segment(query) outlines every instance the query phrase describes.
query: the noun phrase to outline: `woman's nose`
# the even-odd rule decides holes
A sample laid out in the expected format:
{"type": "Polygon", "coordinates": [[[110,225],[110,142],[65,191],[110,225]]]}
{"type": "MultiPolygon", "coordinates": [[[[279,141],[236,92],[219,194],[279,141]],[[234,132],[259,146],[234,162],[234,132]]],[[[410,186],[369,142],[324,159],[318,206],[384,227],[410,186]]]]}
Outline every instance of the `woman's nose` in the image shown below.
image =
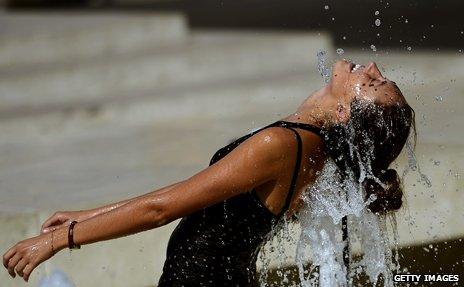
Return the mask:
{"type": "Polygon", "coordinates": [[[365,69],[365,72],[370,76],[373,78],[378,79],[383,79],[383,77],[375,62],[370,62],[365,69]]]}

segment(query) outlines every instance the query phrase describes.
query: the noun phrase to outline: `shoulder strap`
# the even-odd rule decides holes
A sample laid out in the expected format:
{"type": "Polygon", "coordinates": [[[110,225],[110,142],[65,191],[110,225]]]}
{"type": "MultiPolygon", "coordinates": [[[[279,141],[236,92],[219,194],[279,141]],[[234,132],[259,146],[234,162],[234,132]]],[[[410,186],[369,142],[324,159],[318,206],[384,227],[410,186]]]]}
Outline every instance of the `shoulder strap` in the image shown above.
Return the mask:
{"type": "Polygon", "coordinates": [[[276,125],[283,127],[289,127],[298,128],[310,131],[318,135],[318,136],[322,136],[321,133],[321,128],[314,125],[304,123],[296,122],[292,122],[281,120],[278,121],[273,124],[276,125]]]}
{"type": "Polygon", "coordinates": [[[280,218],[288,209],[290,205],[293,194],[296,188],[297,180],[299,172],[301,162],[302,152],[302,142],[301,138],[299,134],[294,128],[286,126],[282,126],[289,129],[293,131],[295,134],[297,141],[298,146],[296,162],[289,190],[287,196],[285,204],[278,216],[280,218]]]}
{"type": "Polygon", "coordinates": [[[276,122],[263,127],[262,127],[247,134],[237,139],[236,139],[227,145],[218,150],[213,156],[210,161],[209,165],[213,164],[219,160],[243,142],[255,134],[263,130],[276,124],[276,122]]]}

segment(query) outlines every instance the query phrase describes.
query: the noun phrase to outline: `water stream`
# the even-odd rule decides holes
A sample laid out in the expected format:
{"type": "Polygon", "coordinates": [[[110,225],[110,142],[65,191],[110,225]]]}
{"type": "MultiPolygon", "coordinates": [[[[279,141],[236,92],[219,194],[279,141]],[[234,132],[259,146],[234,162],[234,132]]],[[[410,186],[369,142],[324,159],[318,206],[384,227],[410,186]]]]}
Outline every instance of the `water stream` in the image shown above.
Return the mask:
{"type": "MultiPolygon", "coordinates": [[[[279,263],[277,267],[283,270],[286,262],[297,266],[300,286],[318,286],[322,287],[343,286],[354,286],[353,279],[364,273],[375,286],[380,279],[385,287],[393,286],[393,272],[399,270],[398,255],[398,239],[395,214],[391,213],[377,215],[371,212],[367,207],[375,198],[375,194],[365,200],[366,196],[361,184],[366,177],[373,178],[369,163],[360,163],[361,175],[357,179],[352,172],[349,176],[341,177],[337,166],[333,161],[328,159],[315,182],[304,193],[303,198],[304,204],[297,214],[300,233],[297,237],[291,235],[292,224],[285,221],[278,224],[269,241],[260,253],[260,261],[263,267],[260,274],[261,287],[268,286],[266,278],[271,262],[270,258],[273,253],[279,263]],[[350,248],[349,256],[350,262],[348,271],[343,259],[343,251],[347,243],[342,240],[342,217],[348,217],[348,240],[350,248]],[[292,254],[282,246],[295,244],[295,250],[292,254]],[[308,271],[308,262],[310,267],[308,271]]],[[[405,148],[408,158],[408,167],[405,172],[411,170],[417,172],[422,183],[430,188],[430,180],[421,172],[414,154],[412,143],[408,140],[405,148]]],[[[317,69],[326,84],[330,81],[331,70],[327,66],[327,54],[324,50],[317,54],[318,61],[317,69]]],[[[284,271],[278,271],[283,283],[289,282],[284,271]]],[[[353,145],[350,145],[353,153],[358,152],[353,145]]],[[[282,286],[278,284],[270,286],[282,286]]]]}

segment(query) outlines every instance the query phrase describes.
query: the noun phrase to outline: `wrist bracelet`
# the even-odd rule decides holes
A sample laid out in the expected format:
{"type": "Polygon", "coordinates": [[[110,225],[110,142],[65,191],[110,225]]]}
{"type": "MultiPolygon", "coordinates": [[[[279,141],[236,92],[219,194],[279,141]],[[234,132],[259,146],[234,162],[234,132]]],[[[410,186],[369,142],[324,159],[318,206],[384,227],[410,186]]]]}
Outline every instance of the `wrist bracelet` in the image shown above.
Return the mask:
{"type": "Polygon", "coordinates": [[[68,248],[71,249],[80,249],[80,245],[75,244],[73,238],[74,230],[73,232],[74,227],[77,222],[78,221],[72,221],[69,226],[68,231],[68,248]]]}

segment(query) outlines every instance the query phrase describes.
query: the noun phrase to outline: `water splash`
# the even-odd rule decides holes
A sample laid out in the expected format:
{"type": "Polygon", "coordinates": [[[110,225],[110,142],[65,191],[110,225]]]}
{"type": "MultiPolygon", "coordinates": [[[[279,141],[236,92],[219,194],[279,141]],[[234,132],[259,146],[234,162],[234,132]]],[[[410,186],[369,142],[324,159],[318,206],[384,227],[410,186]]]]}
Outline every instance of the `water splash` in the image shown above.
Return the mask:
{"type": "Polygon", "coordinates": [[[390,246],[393,242],[389,240],[386,227],[386,216],[377,216],[368,210],[367,206],[376,198],[374,196],[364,201],[365,195],[359,182],[353,178],[341,179],[337,166],[329,159],[325,165],[321,174],[316,181],[307,191],[304,198],[305,205],[299,211],[298,216],[300,220],[301,230],[296,257],[300,274],[301,286],[315,286],[313,281],[307,280],[302,274],[305,259],[311,261],[313,265],[319,266],[319,286],[349,286],[346,279],[348,274],[351,279],[356,272],[365,271],[372,282],[376,282],[381,274],[385,280],[385,286],[392,286],[391,260],[392,256],[390,246]],[[344,216],[350,216],[350,230],[351,236],[358,235],[364,255],[362,260],[354,265],[353,272],[348,273],[343,262],[343,250],[346,243],[341,240],[341,221],[344,216]],[[308,259],[308,247],[312,252],[308,259]]]}
{"type": "Polygon", "coordinates": [[[423,184],[429,188],[433,186],[429,178],[423,173],[422,172],[418,164],[416,156],[414,152],[414,148],[412,143],[408,140],[406,143],[406,148],[408,160],[408,168],[404,171],[403,176],[404,177],[409,171],[410,170],[417,172],[419,176],[418,182],[423,184]]]}
{"type": "Polygon", "coordinates": [[[326,65],[327,57],[327,52],[325,51],[319,51],[317,54],[317,69],[318,71],[321,75],[325,83],[329,83],[330,79],[331,71],[326,65]]]}
{"type": "MultiPolygon", "coordinates": [[[[398,250],[398,235],[395,215],[391,213],[386,213],[375,214],[367,207],[378,198],[373,194],[367,197],[363,182],[367,179],[373,180],[386,189],[385,184],[372,173],[371,158],[373,154],[373,145],[369,137],[365,137],[368,156],[360,156],[360,150],[352,143],[357,132],[354,126],[350,124],[345,127],[350,157],[358,160],[358,173],[348,170],[342,172],[337,164],[332,159],[328,158],[315,181],[302,195],[303,203],[297,214],[300,231],[298,238],[294,241],[289,230],[290,222],[284,221],[279,223],[273,231],[266,245],[262,250],[260,260],[264,264],[260,274],[261,287],[268,286],[267,279],[272,254],[276,253],[280,263],[276,266],[283,271],[285,266],[284,262],[296,263],[300,285],[305,287],[312,286],[326,287],[337,286],[352,286],[354,278],[364,272],[375,286],[382,277],[384,286],[393,287],[393,271],[400,270],[398,250]],[[362,257],[355,262],[351,253],[349,271],[344,263],[344,250],[348,243],[342,239],[342,222],[344,217],[348,217],[349,242],[359,245],[362,257]],[[296,246],[294,257],[290,257],[283,247],[287,242],[294,242],[296,246]],[[389,226],[392,232],[388,231],[389,226]]],[[[410,139],[406,143],[406,150],[408,158],[408,170],[416,171],[420,177],[420,181],[426,185],[431,186],[430,180],[420,170],[410,139]]],[[[322,51],[317,54],[318,58],[318,70],[326,83],[331,72],[326,66],[326,52],[322,51]]],[[[378,127],[387,127],[386,138],[395,135],[383,118],[379,116],[378,127]]],[[[290,279],[284,271],[277,274],[287,284],[290,279]]]]}

